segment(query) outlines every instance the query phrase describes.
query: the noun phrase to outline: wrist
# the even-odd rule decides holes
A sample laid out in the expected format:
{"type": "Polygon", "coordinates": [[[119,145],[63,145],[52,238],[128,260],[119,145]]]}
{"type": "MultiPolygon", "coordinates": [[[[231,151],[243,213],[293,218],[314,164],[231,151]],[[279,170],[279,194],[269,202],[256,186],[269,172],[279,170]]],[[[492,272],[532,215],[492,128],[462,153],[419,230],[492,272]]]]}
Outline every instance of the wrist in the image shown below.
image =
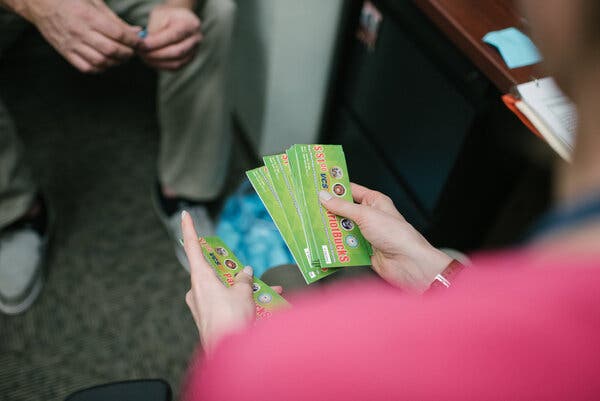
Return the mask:
{"type": "Polygon", "coordinates": [[[431,284],[442,271],[452,262],[452,258],[436,248],[427,243],[427,246],[414,247],[413,252],[409,255],[396,255],[390,258],[388,263],[379,263],[375,261],[372,268],[385,280],[393,285],[408,291],[419,294],[427,291],[431,284]]]}
{"type": "Polygon", "coordinates": [[[451,263],[444,269],[444,271],[437,275],[435,279],[429,288],[429,292],[434,291],[439,288],[443,288],[442,289],[451,287],[456,277],[465,267],[458,259],[453,259],[451,263]]]}
{"type": "Polygon", "coordinates": [[[229,319],[213,321],[207,324],[199,330],[201,342],[204,349],[207,354],[212,354],[213,351],[222,339],[249,326],[254,319],[254,307],[251,310],[251,315],[247,316],[239,316],[233,317],[230,321],[229,319]]]}
{"type": "Polygon", "coordinates": [[[430,245],[430,248],[426,250],[422,259],[422,272],[423,281],[422,283],[424,291],[435,281],[437,276],[441,273],[451,264],[454,259],[442,251],[430,245]]]}

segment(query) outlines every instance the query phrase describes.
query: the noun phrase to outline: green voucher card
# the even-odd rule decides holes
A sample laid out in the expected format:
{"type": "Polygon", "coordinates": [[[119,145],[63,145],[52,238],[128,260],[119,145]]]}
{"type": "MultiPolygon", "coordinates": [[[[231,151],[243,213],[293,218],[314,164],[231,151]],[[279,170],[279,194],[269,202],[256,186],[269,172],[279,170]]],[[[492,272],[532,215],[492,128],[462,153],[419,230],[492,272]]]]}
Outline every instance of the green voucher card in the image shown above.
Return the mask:
{"type": "Polygon", "coordinates": [[[290,149],[296,156],[291,162],[299,164],[291,169],[297,188],[296,193],[301,193],[304,199],[305,210],[304,214],[308,223],[305,227],[310,229],[308,234],[313,237],[312,242],[316,244],[317,254],[321,266],[329,268],[333,267],[356,266],[370,265],[371,248],[369,243],[365,240],[356,224],[352,220],[338,216],[330,212],[321,205],[318,195],[319,191],[328,191],[332,196],[342,198],[353,203],[347,166],[341,145],[295,145],[290,149]]]}
{"type": "Polygon", "coordinates": [[[286,211],[274,188],[275,184],[271,180],[269,173],[266,166],[262,166],[246,172],[248,178],[270,215],[283,238],[299,268],[304,278],[308,277],[308,273],[312,268],[307,258],[303,249],[299,244],[296,236],[286,217],[286,211]]]}
{"type": "Polygon", "coordinates": [[[332,195],[353,203],[348,171],[343,150],[340,145],[294,145],[283,154],[263,157],[265,165],[246,172],[249,179],[276,225],[293,256],[305,281],[310,284],[333,273],[346,266],[370,266],[372,250],[370,245],[362,235],[357,225],[350,219],[338,216],[330,212],[321,205],[318,195],[320,191],[327,191],[332,195]]]}
{"type": "MultiPolygon", "coordinates": [[[[270,180],[275,195],[278,199],[278,210],[271,211],[269,207],[270,202],[263,202],[274,220],[280,215],[286,220],[289,234],[293,237],[292,240],[294,249],[288,245],[305,281],[309,284],[318,280],[334,272],[333,270],[323,269],[311,263],[311,256],[308,244],[308,234],[303,227],[301,214],[297,199],[293,191],[292,177],[287,154],[278,154],[280,155],[267,156],[263,158],[270,180]]],[[[252,183],[262,200],[263,196],[257,187],[261,187],[252,183]]]]}
{"type": "Polygon", "coordinates": [[[320,267],[321,263],[318,256],[319,252],[315,239],[312,233],[313,229],[311,220],[307,208],[306,198],[304,192],[304,188],[300,180],[302,176],[306,174],[304,170],[301,170],[302,167],[301,160],[302,155],[298,151],[300,145],[294,145],[286,151],[290,165],[290,172],[294,195],[298,202],[301,221],[303,230],[306,238],[308,250],[307,255],[309,255],[311,260],[311,264],[316,267],[320,267]]]}
{"type": "MultiPolygon", "coordinates": [[[[234,277],[245,267],[220,238],[216,237],[200,237],[199,241],[205,258],[216,273],[220,280],[225,286],[230,287],[234,282],[234,277]]],[[[269,286],[257,278],[253,278],[253,296],[256,306],[256,315],[257,319],[269,317],[273,310],[288,307],[289,303],[269,286]]]]}

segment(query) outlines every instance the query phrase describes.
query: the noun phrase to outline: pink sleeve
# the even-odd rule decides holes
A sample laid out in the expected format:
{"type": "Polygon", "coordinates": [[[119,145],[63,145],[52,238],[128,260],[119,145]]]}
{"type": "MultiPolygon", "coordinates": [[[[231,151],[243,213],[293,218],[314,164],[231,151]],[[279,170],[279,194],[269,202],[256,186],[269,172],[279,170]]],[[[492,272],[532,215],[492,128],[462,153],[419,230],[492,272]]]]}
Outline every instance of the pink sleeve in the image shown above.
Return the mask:
{"type": "Polygon", "coordinates": [[[484,261],[487,268],[467,270],[452,290],[435,296],[412,298],[378,282],[357,282],[340,286],[334,292],[297,302],[294,308],[248,330],[225,339],[211,360],[192,365],[186,396],[187,400],[402,400],[560,400],[580,400],[593,398],[600,393],[600,345],[600,272],[597,261],[567,262],[558,261],[552,266],[538,266],[527,258],[505,256],[501,265],[493,260],[484,261]]]}

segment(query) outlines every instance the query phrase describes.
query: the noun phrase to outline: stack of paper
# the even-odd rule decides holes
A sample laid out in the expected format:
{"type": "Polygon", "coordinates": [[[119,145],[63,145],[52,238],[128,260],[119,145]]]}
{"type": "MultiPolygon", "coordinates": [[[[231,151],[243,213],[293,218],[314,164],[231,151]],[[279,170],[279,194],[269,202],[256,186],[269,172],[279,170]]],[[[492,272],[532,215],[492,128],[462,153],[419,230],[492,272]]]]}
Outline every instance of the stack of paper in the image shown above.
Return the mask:
{"type": "Polygon", "coordinates": [[[350,219],[334,215],[322,206],[319,200],[319,191],[328,191],[331,195],[353,202],[349,178],[344,154],[341,145],[294,145],[284,153],[263,158],[265,166],[250,170],[246,174],[274,221],[307,283],[312,283],[346,266],[363,266],[370,265],[371,247],[361,233],[357,225],[350,219]]]}
{"type": "Polygon", "coordinates": [[[575,106],[559,89],[552,78],[545,78],[516,86],[518,97],[514,103],[517,108],[537,130],[537,131],[560,156],[570,162],[575,140],[575,134],[577,122],[577,115],[575,106]]]}

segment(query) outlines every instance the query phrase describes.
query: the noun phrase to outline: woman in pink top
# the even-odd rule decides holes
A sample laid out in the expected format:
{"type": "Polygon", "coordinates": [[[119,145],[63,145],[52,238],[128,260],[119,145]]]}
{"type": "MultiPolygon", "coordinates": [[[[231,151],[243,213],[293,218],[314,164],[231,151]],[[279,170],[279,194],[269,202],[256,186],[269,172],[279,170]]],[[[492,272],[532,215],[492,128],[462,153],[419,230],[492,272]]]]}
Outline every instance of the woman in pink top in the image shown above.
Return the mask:
{"type": "Polygon", "coordinates": [[[549,72],[577,105],[579,126],[572,164],[558,166],[558,208],[540,224],[536,238],[525,248],[484,256],[474,261],[475,266],[453,278],[447,274],[452,261],[433,247],[404,220],[387,196],[354,185],[355,205],[322,193],[321,202],[332,212],[353,219],[374,248],[373,268],[383,280],[340,284],[336,290],[294,302],[294,307],[254,326],[250,267],[236,277],[236,284],[228,290],[222,286],[203,259],[190,218],[184,212],[182,220],[186,250],[191,265],[192,287],[186,298],[196,322],[206,355],[191,366],[184,398],[191,400],[382,400],[390,399],[423,400],[579,400],[600,398],[600,297],[600,2],[596,0],[529,0],[521,2],[549,72]],[[423,293],[437,280],[453,286],[418,296],[407,296],[406,292],[423,293]]]}

